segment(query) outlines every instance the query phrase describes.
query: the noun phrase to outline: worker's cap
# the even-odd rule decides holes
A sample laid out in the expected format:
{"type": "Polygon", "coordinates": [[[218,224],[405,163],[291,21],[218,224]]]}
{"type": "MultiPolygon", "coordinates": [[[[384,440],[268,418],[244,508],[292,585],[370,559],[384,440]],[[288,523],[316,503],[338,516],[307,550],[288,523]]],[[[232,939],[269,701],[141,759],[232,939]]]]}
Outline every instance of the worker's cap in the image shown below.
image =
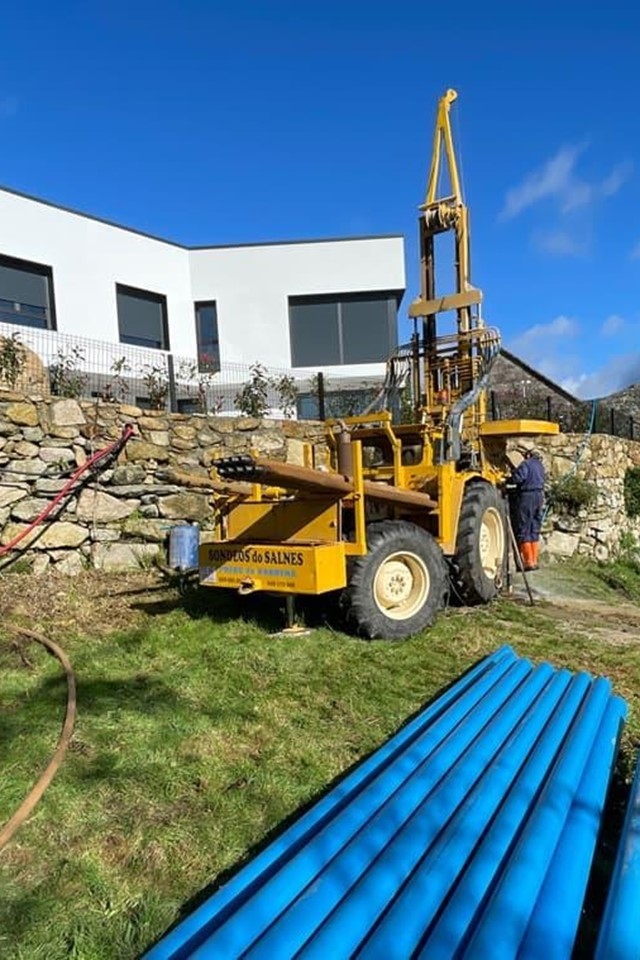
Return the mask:
{"type": "Polygon", "coordinates": [[[541,453],[536,449],[531,449],[526,452],[525,457],[530,458],[542,459],[541,453]]]}

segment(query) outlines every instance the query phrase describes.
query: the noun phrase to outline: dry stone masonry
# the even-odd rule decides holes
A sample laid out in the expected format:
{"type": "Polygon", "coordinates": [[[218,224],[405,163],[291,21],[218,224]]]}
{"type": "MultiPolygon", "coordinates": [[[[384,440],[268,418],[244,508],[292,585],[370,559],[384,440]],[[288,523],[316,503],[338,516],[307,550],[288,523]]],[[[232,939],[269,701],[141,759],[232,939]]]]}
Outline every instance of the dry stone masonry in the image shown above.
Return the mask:
{"type": "Polygon", "coordinates": [[[109,572],[144,566],[164,557],[169,530],[176,524],[196,521],[204,529],[212,522],[208,495],[166,481],[165,472],[173,466],[190,475],[208,476],[212,461],[223,454],[253,450],[277,458],[301,462],[303,440],[322,444],[323,429],[317,424],[157,413],[126,405],[48,398],[34,400],[0,389],[0,544],[6,545],[50,503],[76,467],[83,464],[91,454],[119,436],[125,424],[134,424],[134,434],[116,464],[74,491],[48,522],[34,530],[18,547],[37,575],[51,568],[73,576],[87,565],[109,572]]]}
{"type": "MultiPolygon", "coordinates": [[[[134,406],[46,397],[36,400],[0,388],[0,544],[7,544],[51,502],[71,473],[94,452],[119,436],[125,423],[134,426],[134,436],[112,468],[92,478],[68,498],[51,521],[34,531],[20,546],[23,561],[38,575],[51,568],[72,576],[88,565],[109,572],[152,564],[157,557],[164,558],[169,531],[176,523],[197,522],[205,530],[212,520],[208,495],[168,482],[165,474],[173,467],[191,475],[208,476],[212,461],[221,456],[253,450],[289,462],[302,462],[303,440],[323,447],[323,429],[320,424],[289,421],[260,421],[250,418],[174,414],[146,411],[134,406]]],[[[601,435],[594,436],[585,446],[582,436],[565,435],[537,439],[551,482],[572,471],[579,451],[583,447],[577,475],[595,484],[598,496],[593,506],[573,514],[551,512],[544,530],[544,549],[550,560],[579,556],[605,560],[613,555],[624,531],[640,537],[640,520],[630,520],[625,513],[623,487],[626,468],[640,465],[640,443],[601,435]]],[[[511,453],[522,454],[534,441],[507,444],[511,453]]]]}
{"type": "Polygon", "coordinates": [[[640,539],[640,518],[629,519],[625,510],[624,491],[624,480],[627,469],[640,466],[640,443],[597,433],[587,440],[581,435],[561,434],[517,442],[509,440],[508,447],[512,455],[517,455],[534,446],[541,452],[550,486],[571,475],[591,483],[595,489],[596,499],[592,505],[572,511],[563,511],[552,507],[543,528],[543,553],[549,561],[581,557],[605,562],[615,555],[624,534],[631,534],[636,540],[640,539]]]}

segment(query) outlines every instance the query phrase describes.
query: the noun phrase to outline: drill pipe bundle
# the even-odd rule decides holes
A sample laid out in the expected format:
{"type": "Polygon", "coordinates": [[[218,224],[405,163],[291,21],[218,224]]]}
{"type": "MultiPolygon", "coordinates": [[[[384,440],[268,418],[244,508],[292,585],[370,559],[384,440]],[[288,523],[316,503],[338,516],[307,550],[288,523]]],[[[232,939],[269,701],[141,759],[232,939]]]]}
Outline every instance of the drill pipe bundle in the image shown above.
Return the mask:
{"type": "MultiPolygon", "coordinates": [[[[350,478],[340,474],[325,472],[306,467],[284,463],[264,458],[255,458],[248,455],[235,455],[216,460],[213,465],[222,480],[251,482],[280,487],[286,489],[339,496],[347,495],[354,492],[354,484],[350,478]]],[[[379,501],[410,507],[419,507],[432,510],[436,507],[436,502],[426,494],[381,483],[365,480],[363,486],[366,496],[379,501]]]]}

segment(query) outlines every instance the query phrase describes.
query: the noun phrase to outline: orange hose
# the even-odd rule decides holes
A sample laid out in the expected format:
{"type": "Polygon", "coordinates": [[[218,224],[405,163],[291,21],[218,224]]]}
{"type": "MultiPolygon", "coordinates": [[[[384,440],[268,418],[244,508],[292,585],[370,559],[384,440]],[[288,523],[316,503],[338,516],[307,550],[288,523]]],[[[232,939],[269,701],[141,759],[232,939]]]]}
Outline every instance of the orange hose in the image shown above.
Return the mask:
{"type": "Polygon", "coordinates": [[[9,543],[0,548],[0,557],[14,549],[22,540],[48,517],[55,508],[65,497],[81,476],[104,458],[112,454],[124,446],[133,433],[132,425],[127,425],[124,429],[121,437],[107,446],[93,454],[87,461],[76,470],[62,489],[56,496],[30,524],[13,538],[9,543]]]}
{"type": "Polygon", "coordinates": [[[19,828],[31,814],[55,775],[61,764],[73,734],[76,711],[76,685],[72,666],[65,652],[54,642],[41,634],[4,622],[2,627],[19,636],[23,636],[46,647],[61,663],[65,673],[67,682],[67,700],[65,718],[57,747],[49,763],[36,783],[10,819],[0,830],[0,851],[6,846],[19,828]]]}

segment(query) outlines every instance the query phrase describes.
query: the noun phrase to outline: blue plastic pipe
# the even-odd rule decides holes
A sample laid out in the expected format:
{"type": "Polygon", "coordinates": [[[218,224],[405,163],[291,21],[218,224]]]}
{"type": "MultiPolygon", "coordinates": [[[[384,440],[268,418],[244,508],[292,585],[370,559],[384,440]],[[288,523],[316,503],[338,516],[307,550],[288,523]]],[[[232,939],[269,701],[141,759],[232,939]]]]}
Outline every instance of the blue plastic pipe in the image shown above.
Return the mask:
{"type": "Polygon", "coordinates": [[[512,647],[505,645],[476,665],[355,769],[222,887],[168,933],[144,955],[144,960],[183,960],[241,905],[303,847],[310,837],[332,822],[360,794],[375,781],[385,767],[389,766],[453,705],[478,683],[502,674],[517,659],[512,647]]]}
{"type": "Polygon", "coordinates": [[[595,960],[638,960],[640,956],[640,760],[639,756],[626,814],[597,946],[595,960]]]}
{"type": "Polygon", "coordinates": [[[426,853],[399,893],[393,900],[380,923],[376,926],[357,954],[358,958],[373,960],[378,957],[403,958],[413,955],[445,899],[463,870],[476,845],[485,832],[508,792],[526,764],[529,756],[571,680],[570,671],[563,670],[553,676],[504,742],[492,762],[482,771],[479,780],[460,804],[453,817],[445,823],[435,843],[426,853]]]}
{"type": "Polygon", "coordinates": [[[415,747],[401,757],[403,772],[402,783],[384,773],[372,789],[352,804],[270,880],[218,930],[193,953],[193,960],[204,960],[213,956],[236,956],[243,953],[273,923],[273,932],[261,950],[261,956],[289,956],[298,949],[341,899],[347,887],[357,879],[370,861],[384,848],[393,835],[446,773],[453,758],[466,749],[504,702],[531,671],[531,664],[524,659],[505,666],[501,663],[460,697],[423,735],[424,746],[428,748],[422,758],[417,757],[415,747]],[[331,870],[318,875],[334,856],[336,861],[331,870]]]}
{"type": "MultiPolygon", "coordinates": [[[[429,856],[430,849],[444,825],[453,817],[461,804],[503,747],[510,734],[545,687],[553,673],[553,669],[545,664],[532,673],[498,711],[467,750],[457,758],[452,751],[450,766],[445,776],[435,789],[423,799],[416,812],[390,841],[378,857],[370,862],[353,887],[343,892],[343,898],[332,914],[300,954],[306,960],[320,960],[330,955],[334,957],[351,957],[387,905],[392,901],[425,854],[429,856]]],[[[267,953],[262,950],[248,955],[266,959],[267,953]]],[[[402,956],[392,949],[391,956],[402,956]]],[[[385,950],[377,956],[388,956],[385,950]]]]}
{"type": "Polygon", "coordinates": [[[571,958],[608,788],[616,757],[621,728],[626,712],[625,704],[617,697],[610,700],[592,749],[566,823],[539,896],[517,960],[564,960],[571,958]],[[553,937],[549,937],[549,930],[553,930],[553,937]]]}
{"type": "Polygon", "coordinates": [[[472,960],[490,957],[494,960],[511,960],[517,954],[546,873],[567,818],[575,791],[580,781],[611,692],[609,680],[601,678],[595,681],[567,738],[542,792],[503,870],[465,951],[465,956],[472,960]]]}
{"type": "Polygon", "coordinates": [[[529,812],[534,808],[536,798],[561,747],[590,686],[591,678],[583,673],[574,676],[512,787],[504,798],[496,815],[473,856],[465,866],[461,864],[458,884],[439,917],[423,942],[420,957],[424,960],[450,960],[464,944],[468,932],[509,853],[529,812]]]}

